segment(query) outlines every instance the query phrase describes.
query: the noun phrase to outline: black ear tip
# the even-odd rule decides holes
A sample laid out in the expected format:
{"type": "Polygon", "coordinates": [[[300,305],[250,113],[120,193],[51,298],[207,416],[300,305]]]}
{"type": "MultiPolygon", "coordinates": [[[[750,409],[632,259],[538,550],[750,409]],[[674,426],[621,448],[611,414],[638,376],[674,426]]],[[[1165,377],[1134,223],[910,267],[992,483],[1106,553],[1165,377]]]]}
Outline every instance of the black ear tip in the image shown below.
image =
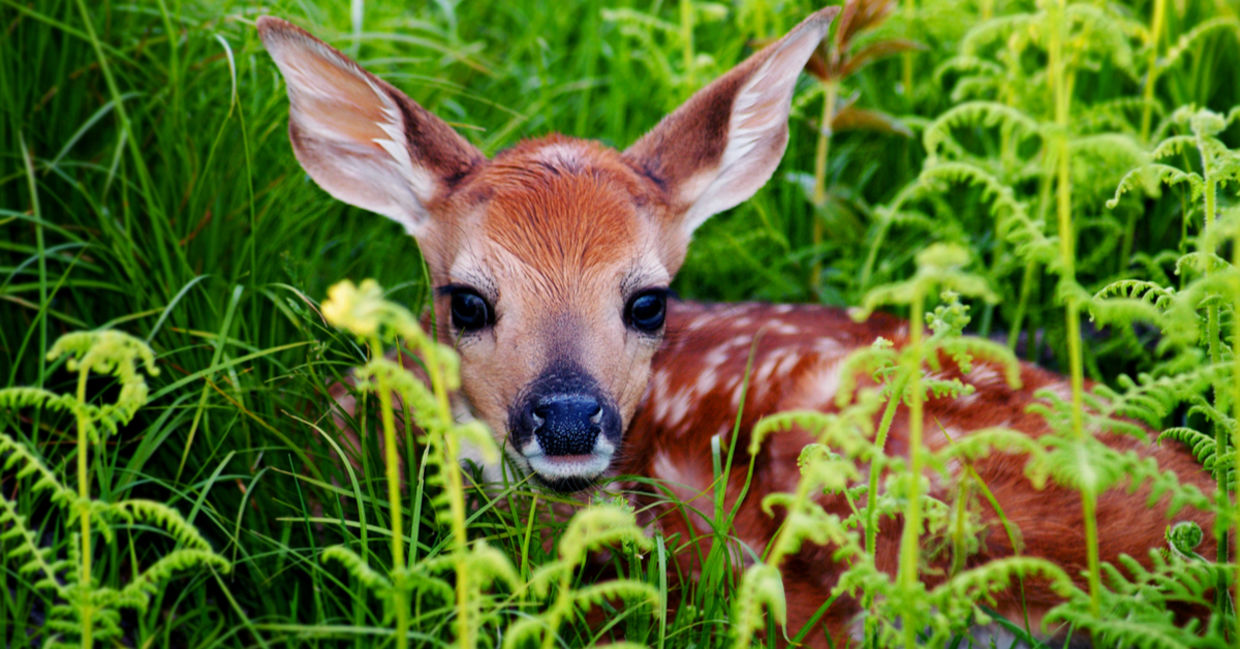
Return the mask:
{"type": "Polygon", "coordinates": [[[258,30],[264,37],[273,31],[278,30],[284,25],[287,25],[287,22],[273,16],[266,15],[258,17],[255,24],[258,30]]]}
{"type": "Polygon", "coordinates": [[[300,37],[314,39],[306,31],[283,19],[269,15],[265,15],[258,18],[255,23],[261,39],[266,44],[300,37]]]}
{"type": "Polygon", "coordinates": [[[811,14],[808,19],[816,22],[821,21],[828,23],[832,21],[841,10],[841,6],[827,6],[811,14]]]}

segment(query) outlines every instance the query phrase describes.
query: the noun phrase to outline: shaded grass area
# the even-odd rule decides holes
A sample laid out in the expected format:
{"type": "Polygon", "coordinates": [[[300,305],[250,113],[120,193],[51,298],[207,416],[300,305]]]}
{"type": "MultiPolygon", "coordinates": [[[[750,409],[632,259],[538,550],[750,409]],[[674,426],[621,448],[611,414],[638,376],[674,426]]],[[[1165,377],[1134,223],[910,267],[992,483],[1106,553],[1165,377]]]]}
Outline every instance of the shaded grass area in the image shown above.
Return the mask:
{"type": "MultiPolygon", "coordinates": [[[[205,571],[183,576],[157,595],[147,612],[125,617],[126,642],[171,646],[372,645],[387,632],[374,598],[343,571],[317,560],[323,546],[382,533],[387,517],[377,445],[370,444],[358,476],[339,463],[326,390],[366,356],[364,350],[324,325],[315,308],[330,283],[343,278],[377,277],[392,297],[416,310],[427,298],[418,248],[396,225],[332,201],[299,170],[287,145],[284,85],[257,40],[252,19],[270,12],[313,30],[450,122],[487,153],[554,130],[624,147],[697,88],[751,51],[750,41],[776,36],[814,8],[809,2],[599,6],[594,3],[356,3],[356,15],[343,3],[74,2],[0,0],[0,371],[6,383],[72,391],[72,376],[43,355],[60,333],[115,326],[151,343],[163,373],[152,381],[151,403],[92,460],[93,478],[103,499],[150,497],[180,510],[235,567],[229,576],[205,571]]],[[[920,128],[955,104],[950,71],[935,74],[988,5],[996,15],[1031,9],[1031,2],[959,3],[930,1],[911,14],[896,13],[867,37],[906,36],[920,42],[914,87],[903,88],[900,58],[883,59],[847,78],[844,88],[861,105],[902,118],[916,137],[870,131],[835,133],[826,169],[829,202],[813,207],[803,177],[814,168],[817,100],[807,101],[794,118],[788,152],[777,176],[755,199],[703,226],[676,287],[684,297],[855,303],[868,287],[906,274],[927,238],[967,242],[1006,302],[978,308],[975,328],[1007,338],[1013,321],[1025,340],[1044,339],[1043,360],[1062,364],[1064,331],[1054,283],[1001,264],[1005,251],[978,189],[943,192],[930,223],[879,229],[877,211],[917,178],[926,156],[920,128]],[[814,218],[827,236],[814,242],[814,218]]],[[[1134,216],[1102,216],[1118,178],[1100,175],[1082,186],[1081,283],[1094,288],[1129,273],[1171,274],[1165,251],[1181,252],[1197,227],[1184,218],[1184,202],[1170,194],[1144,202],[1134,216]]],[[[649,562],[618,565],[683,600],[666,621],[631,615],[613,621],[630,638],[668,646],[719,643],[730,613],[724,597],[733,580],[720,559],[698,589],[666,585],[666,545],[649,562]]],[[[1154,85],[1161,114],[1191,103],[1225,113],[1240,101],[1234,70],[1240,51],[1232,34],[1224,29],[1187,44],[1187,54],[1154,85]]],[[[60,473],[73,471],[71,419],[36,410],[0,412],[0,427],[36,450],[60,473]]],[[[17,647],[38,634],[49,605],[7,561],[0,575],[0,619],[10,620],[4,641],[17,647]]],[[[534,521],[486,507],[472,515],[473,531],[510,551],[526,569],[545,558],[534,521]]],[[[1151,365],[1153,339],[1137,330],[1136,337],[1099,335],[1086,349],[1087,373],[1099,381],[1151,365]]],[[[1108,60],[1082,66],[1076,101],[1086,107],[1139,93],[1142,80],[1108,60]]],[[[163,541],[136,528],[106,550],[98,580],[119,583],[163,541]]],[[[1208,19],[1236,15],[1224,1],[1192,0],[1168,13],[1164,49],[1208,19]]],[[[69,543],[44,499],[5,487],[53,547],[69,543]]],[[[444,602],[430,596],[415,602],[412,627],[433,645],[448,624],[444,602]]],[[[423,556],[446,547],[446,531],[421,512],[414,545],[423,556]]],[[[980,157],[999,158],[999,145],[979,126],[958,136],[980,157]]],[[[405,462],[415,511],[425,502],[412,443],[405,462]]],[[[1153,3],[1131,2],[1115,10],[1145,23],[1153,3]]],[[[1025,91],[1036,113],[1041,79],[1030,75],[1025,91]]],[[[112,385],[97,380],[89,393],[105,400],[112,385]]],[[[1012,184],[1021,196],[1036,196],[1038,184],[1012,184]]],[[[578,645],[601,634],[581,624],[578,645]]],[[[1046,63],[1031,54],[1021,68],[1034,71],[1046,63]]]]}

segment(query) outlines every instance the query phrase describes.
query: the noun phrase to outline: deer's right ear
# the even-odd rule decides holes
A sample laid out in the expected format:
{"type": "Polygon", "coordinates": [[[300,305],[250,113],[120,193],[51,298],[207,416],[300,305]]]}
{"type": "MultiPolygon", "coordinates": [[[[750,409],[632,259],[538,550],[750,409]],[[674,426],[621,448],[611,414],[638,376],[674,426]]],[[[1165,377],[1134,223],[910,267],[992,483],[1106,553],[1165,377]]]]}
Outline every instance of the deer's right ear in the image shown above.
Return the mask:
{"type": "Polygon", "coordinates": [[[410,234],[420,235],[429,217],[427,207],[486,158],[448,125],[385,82],[372,75],[342,53],[286,21],[264,15],[256,22],[262,41],[286,80],[290,105],[290,137],[298,161],[321,188],[342,201],[386,216],[402,223],[410,234]]]}
{"type": "Polygon", "coordinates": [[[710,216],[732,207],[749,198],[772,176],[783,154],[788,136],[787,124],[791,98],[798,75],[830,27],[839,7],[827,7],[812,14],[778,41],[755,54],[694,95],[622,154],[628,163],[667,191],[674,224],[687,236],[710,216]]]}

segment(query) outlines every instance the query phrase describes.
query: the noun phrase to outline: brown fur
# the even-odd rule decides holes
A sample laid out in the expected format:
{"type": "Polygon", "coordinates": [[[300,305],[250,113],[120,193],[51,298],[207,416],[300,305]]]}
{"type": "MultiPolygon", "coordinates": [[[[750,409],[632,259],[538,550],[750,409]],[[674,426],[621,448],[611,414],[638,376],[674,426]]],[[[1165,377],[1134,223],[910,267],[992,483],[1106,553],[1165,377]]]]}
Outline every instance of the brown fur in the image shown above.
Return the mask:
{"type": "MultiPolygon", "coordinates": [[[[708,512],[713,503],[710,436],[723,432],[725,446],[737,413],[737,397],[750,353],[750,342],[757,340],[736,448],[741,450],[729,479],[727,503],[731,507],[745,479],[750,428],[765,414],[800,409],[835,410],[834,391],[815,392],[817,372],[881,336],[900,346],[907,342],[907,323],[879,313],[859,324],[840,311],[821,307],[754,304],[715,305],[678,303],[668,324],[667,342],[653,360],[651,390],[638,408],[628,434],[621,473],[665,479],[680,499],[708,512]],[[683,418],[659,414],[658,400],[676,396],[676,387],[693,386],[688,395],[694,406],[683,418]],[[702,367],[720,367],[717,380],[703,390],[698,382],[702,367]],[[840,343],[834,352],[817,345],[826,338],[840,343]],[[791,361],[768,364],[783,353],[791,361]]],[[[1036,491],[1022,472],[1026,457],[995,453],[972,465],[1020,533],[1024,555],[1048,558],[1082,581],[1086,562],[1080,494],[1055,484],[1036,491]]],[[[1028,411],[1038,388],[1066,389],[1065,378],[1030,365],[1021,366],[1021,387],[1013,390],[994,368],[982,363],[966,376],[945,358],[942,375],[976,385],[973,402],[947,398],[928,400],[925,409],[926,446],[937,450],[950,442],[940,431],[952,429],[955,440],[983,427],[1006,426],[1036,437],[1048,432],[1044,418],[1028,411]]],[[[761,510],[763,494],[794,491],[799,477],[795,460],[809,437],[794,431],[770,436],[761,450],[751,488],[734,522],[735,536],[760,556],[781,522],[761,510]]],[[[1097,512],[1101,560],[1113,562],[1122,554],[1145,559],[1149,549],[1162,545],[1162,532],[1170,523],[1165,504],[1147,508],[1148,488],[1130,494],[1117,487],[1100,495],[1097,512]]],[[[797,631],[829,596],[842,568],[831,557],[830,547],[808,546],[781,567],[784,576],[790,629],[797,631]]],[[[686,575],[695,573],[697,557],[704,556],[713,537],[704,522],[654,495],[638,496],[638,504],[665,535],[694,540],[675,555],[686,575]]],[[[1161,467],[1208,494],[1214,490],[1212,478],[1179,444],[1154,445],[1128,436],[1106,435],[1109,446],[1155,457],[1161,467]]],[[[1042,583],[1030,580],[1023,589],[998,593],[993,608],[1019,623],[1027,612],[1036,633],[1043,615],[1061,600],[1042,583]]],[[[970,567],[1014,553],[994,510],[984,505],[980,511],[986,531],[980,552],[967,558],[970,567]]],[[[821,622],[836,647],[849,643],[849,626],[860,611],[856,601],[843,597],[830,607],[821,622]]],[[[895,575],[902,524],[899,519],[882,519],[876,548],[879,568],[895,575]]],[[[907,409],[898,410],[885,448],[889,455],[907,455],[907,409]]],[[[1212,518],[1203,512],[1184,509],[1175,518],[1199,523],[1211,539],[1212,518]]],[[[929,587],[938,583],[947,572],[945,556],[922,573],[929,587]]],[[[821,500],[826,511],[846,516],[849,508],[841,496],[828,496],[821,500]]],[[[806,638],[809,646],[827,647],[827,636],[819,632],[806,638]]],[[[954,485],[939,486],[934,494],[948,502],[954,485]]]]}

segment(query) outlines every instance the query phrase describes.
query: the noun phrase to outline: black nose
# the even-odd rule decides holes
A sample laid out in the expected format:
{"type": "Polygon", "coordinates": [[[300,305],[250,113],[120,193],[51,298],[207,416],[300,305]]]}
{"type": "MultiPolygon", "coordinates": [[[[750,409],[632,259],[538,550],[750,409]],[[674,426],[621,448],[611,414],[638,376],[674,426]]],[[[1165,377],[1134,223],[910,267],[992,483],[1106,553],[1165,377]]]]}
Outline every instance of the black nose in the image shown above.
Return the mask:
{"type": "Polygon", "coordinates": [[[551,456],[584,455],[592,453],[598,436],[602,429],[603,407],[598,399],[590,395],[578,394],[552,394],[529,400],[524,418],[527,429],[535,435],[544,454],[551,456]]]}

